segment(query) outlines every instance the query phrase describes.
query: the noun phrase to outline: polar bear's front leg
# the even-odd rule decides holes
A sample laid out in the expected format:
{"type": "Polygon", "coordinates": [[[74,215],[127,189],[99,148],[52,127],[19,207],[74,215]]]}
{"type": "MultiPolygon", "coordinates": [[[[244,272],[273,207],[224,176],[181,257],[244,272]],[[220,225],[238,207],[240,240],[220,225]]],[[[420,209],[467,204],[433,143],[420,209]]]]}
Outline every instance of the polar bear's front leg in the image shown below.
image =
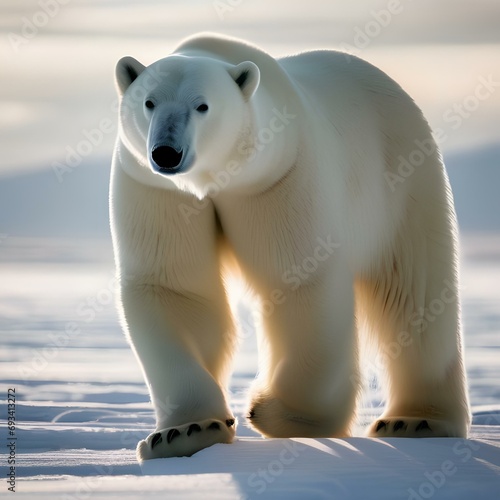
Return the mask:
{"type": "Polygon", "coordinates": [[[157,286],[126,286],[121,293],[130,337],[135,351],[140,361],[149,387],[157,421],[156,431],[139,444],[137,450],[138,460],[175,456],[188,456],[217,442],[230,443],[235,435],[235,420],[226,402],[223,385],[220,357],[227,353],[228,346],[223,333],[230,326],[225,323],[225,316],[220,314],[222,308],[201,297],[183,295],[157,286]]]}
{"type": "Polygon", "coordinates": [[[111,204],[113,242],[120,280],[121,304],[124,327],[142,368],[151,396],[157,419],[156,431],[138,445],[138,458],[142,460],[152,458],[189,455],[216,442],[231,442],[235,433],[235,419],[227,404],[225,390],[235,339],[233,322],[221,277],[216,220],[212,204],[196,204],[193,196],[173,190],[156,189],[136,182],[126,174],[119,165],[115,165],[112,181],[111,204]],[[182,216],[181,207],[191,208],[189,220],[182,216]]]}
{"type": "Polygon", "coordinates": [[[269,353],[259,353],[259,357],[265,365],[260,366],[261,374],[253,387],[248,417],[252,426],[267,437],[319,437],[348,435],[354,414],[356,400],[359,388],[358,364],[354,318],[354,308],[352,280],[345,268],[323,274],[317,283],[308,283],[294,291],[287,292],[283,303],[277,304],[272,314],[263,317],[264,340],[262,344],[267,347],[269,353]]]}

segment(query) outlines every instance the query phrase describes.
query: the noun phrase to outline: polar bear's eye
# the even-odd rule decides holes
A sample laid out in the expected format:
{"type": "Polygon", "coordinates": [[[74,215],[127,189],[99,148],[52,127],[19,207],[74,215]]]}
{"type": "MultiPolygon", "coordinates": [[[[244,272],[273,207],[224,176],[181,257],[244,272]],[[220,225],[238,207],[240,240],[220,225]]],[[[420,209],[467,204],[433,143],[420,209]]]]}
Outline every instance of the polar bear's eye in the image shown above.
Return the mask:
{"type": "Polygon", "coordinates": [[[207,104],[203,103],[204,104],[200,104],[196,109],[196,111],[201,112],[199,113],[204,113],[208,111],[208,109],[209,109],[207,104]]]}
{"type": "Polygon", "coordinates": [[[153,101],[148,99],[148,100],[145,101],[145,104],[146,108],[151,109],[155,108],[153,107],[155,106],[153,101]]]}

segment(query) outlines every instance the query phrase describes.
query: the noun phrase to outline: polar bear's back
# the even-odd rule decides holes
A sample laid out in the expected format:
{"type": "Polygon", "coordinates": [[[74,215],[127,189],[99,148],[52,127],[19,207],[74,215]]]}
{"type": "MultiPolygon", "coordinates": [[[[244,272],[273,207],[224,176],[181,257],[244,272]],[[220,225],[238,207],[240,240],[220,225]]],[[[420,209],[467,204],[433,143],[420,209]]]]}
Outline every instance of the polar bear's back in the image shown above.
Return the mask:
{"type": "Polygon", "coordinates": [[[429,129],[422,114],[410,96],[403,90],[401,86],[380,69],[357,57],[341,52],[330,50],[318,50],[282,58],[277,61],[305,97],[337,124],[344,123],[351,123],[374,114],[380,119],[387,119],[383,129],[396,122],[400,133],[402,125],[410,127],[412,136],[419,132],[424,133],[429,129]],[[395,114],[401,116],[406,115],[406,120],[396,119],[395,114]],[[422,128],[416,132],[415,127],[422,128]]]}
{"type": "Polygon", "coordinates": [[[276,59],[280,65],[296,80],[306,84],[316,81],[335,83],[343,82],[356,83],[366,88],[396,97],[400,97],[406,94],[400,86],[379,68],[360,58],[343,52],[325,49],[305,52],[276,59]]]}

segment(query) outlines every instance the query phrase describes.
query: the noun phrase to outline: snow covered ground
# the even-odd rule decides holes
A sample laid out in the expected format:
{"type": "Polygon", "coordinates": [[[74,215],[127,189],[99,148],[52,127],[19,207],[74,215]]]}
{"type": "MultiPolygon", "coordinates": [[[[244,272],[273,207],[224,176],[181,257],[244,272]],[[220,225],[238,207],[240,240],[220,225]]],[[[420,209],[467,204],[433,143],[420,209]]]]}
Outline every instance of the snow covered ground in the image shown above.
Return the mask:
{"type": "Polygon", "coordinates": [[[500,287],[500,237],[464,237],[462,284],[467,368],[474,416],[471,439],[363,439],[362,426],[381,411],[379,390],[371,384],[363,398],[357,437],[346,439],[262,439],[244,425],[245,391],[256,372],[255,334],[248,330],[243,336],[231,383],[232,405],[239,419],[238,438],[233,445],[216,445],[191,457],[149,461],[140,467],[135,458],[135,444],[154,428],[154,417],[139,367],[121,332],[113,304],[114,280],[110,246],[108,241],[26,240],[5,237],[0,248],[0,304],[2,388],[1,408],[2,477],[0,495],[9,494],[8,452],[15,451],[15,498],[86,499],[112,498],[295,499],[344,498],[355,499],[500,499],[500,287]],[[8,389],[15,389],[15,436],[9,436],[6,430],[8,389]]]}

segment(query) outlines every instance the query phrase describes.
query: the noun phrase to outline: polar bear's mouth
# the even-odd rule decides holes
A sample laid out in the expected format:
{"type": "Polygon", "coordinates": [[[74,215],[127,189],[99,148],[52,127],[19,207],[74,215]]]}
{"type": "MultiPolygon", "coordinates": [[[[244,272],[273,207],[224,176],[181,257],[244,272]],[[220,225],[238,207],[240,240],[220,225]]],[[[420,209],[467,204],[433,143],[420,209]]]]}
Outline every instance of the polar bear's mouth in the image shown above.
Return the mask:
{"type": "Polygon", "coordinates": [[[151,152],[151,162],[154,169],[158,172],[164,174],[174,174],[180,172],[183,166],[183,160],[185,156],[184,150],[178,150],[170,146],[162,145],[153,148],[151,152]]]}

